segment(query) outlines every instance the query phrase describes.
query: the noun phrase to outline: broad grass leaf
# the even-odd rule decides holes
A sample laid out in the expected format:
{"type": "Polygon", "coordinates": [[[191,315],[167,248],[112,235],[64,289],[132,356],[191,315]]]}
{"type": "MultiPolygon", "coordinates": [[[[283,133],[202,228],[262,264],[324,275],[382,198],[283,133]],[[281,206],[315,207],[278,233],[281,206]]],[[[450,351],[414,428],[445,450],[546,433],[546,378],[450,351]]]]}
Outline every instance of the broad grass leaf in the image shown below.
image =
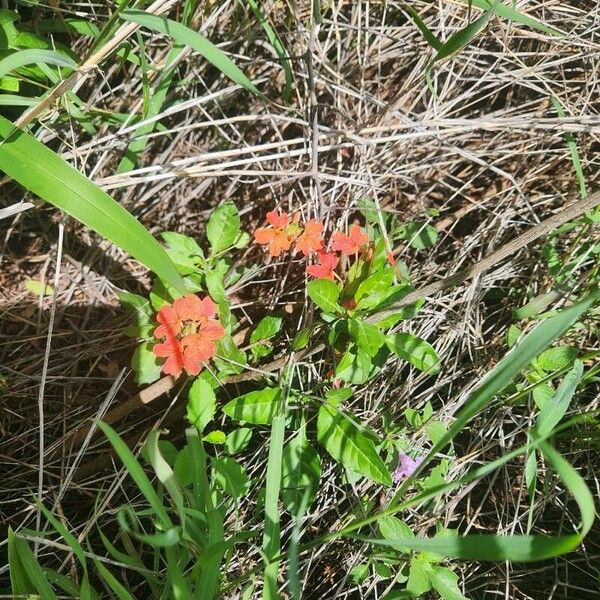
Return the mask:
{"type": "Polygon", "coordinates": [[[229,79],[255,94],[261,96],[257,88],[226,54],[206,38],[197,32],[178,22],[140,10],[125,10],[121,15],[123,19],[137,23],[160,33],[166,34],[178,43],[192,48],[199,53],[225,75],[229,79]]]}
{"type": "Polygon", "coordinates": [[[321,474],[321,462],[318,454],[310,445],[306,437],[305,429],[303,425],[299,430],[283,448],[282,467],[282,500],[288,511],[293,515],[297,517],[303,514],[315,500],[321,474]]]}
{"type": "Polygon", "coordinates": [[[582,378],[583,374],[583,363],[580,361],[576,361],[572,369],[567,373],[551,399],[546,402],[539,415],[536,422],[536,429],[539,436],[544,437],[548,436],[554,429],[564,416],[567,411],[576,389],[582,378]]]}
{"type": "Polygon", "coordinates": [[[327,279],[319,279],[308,282],[307,286],[307,291],[309,296],[316,305],[326,313],[330,314],[334,314],[340,311],[338,300],[340,293],[338,286],[332,281],[327,279]]]}
{"type": "Polygon", "coordinates": [[[77,64],[69,57],[56,51],[41,49],[26,49],[11,53],[0,61],[0,77],[1,77],[23,66],[33,64],[47,64],[65,67],[71,70],[76,68],[77,64]]]}
{"type": "Polygon", "coordinates": [[[279,561],[276,557],[280,555],[281,550],[279,497],[281,488],[282,472],[282,459],[285,430],[285,415],[279,413],[273,418],[269,443],[265,490],[265,496],[264,511],[265,523],[262,548],[265,558],[263,600],[279,600],[277,577],[279,569],[279,561]]]}
{"type": "Polygon", "coordinates": [[[201,433],[205,428],[213,419],[216,411],[216,398],[214,390],[208,381],[202,377],[197,377],[191,387],[188,394],[187,413],[187,418],[190,423],[197,428],[201,433]]]}
{"type": "Polygon", "coordinates": [[[15,128],[11,122],[0,116],[0,169],[30,191],[64,211],[126,251],[182,294],[187,293],[184,284],[175,267],[160,244],[138,220],[94,183],[29,134],[15,128]]]}
{"type": "Polygon", "coordinates": [[[236,207],[233,202],[224,202],[211,213],[206,228],[207,236],[211,246],[211,255],[213,256],[233,246],[240,232],[240,218],[236,207]]]}
{"type": "Polygon", "coordinates": [[[331,456],[335,460],[349,470],[364,476],[376,482],[389,487],[392,481],[389,471],[377,453],[373,440],[365,435],[347,418],[340,412],[328,405],[322,405],[319,409],[317,424],[317,438],[331,456]]]}
{"type": "Polygon", "coordinates": [[[400,358],[408,362],[418,369],[433,375],[438,372],[440,368],[440,363],[439,358],[435,350],[429,343],[422,339],[409,333],[401,332],[386,336],[386,342],[391,351],[395,353],[400,358]]]}
{"type": "Polygon", "coordinates": [[[264,388],[264,389],[251,392],[238,397],[227,403],[223,408],[223,412],[232,418],[237,420],[255,424],[267,424],[271,423],[274,416],[278,413],[282,403],[282,396],[280,388],[264,388]]]}
{"type": "Polygon", "coordinates": [[[44,600],[54,600],[56,596],[41,567],[30,548],[27,542],[17,537],[11,528],[9,528],[8,535],[8,546],[9,570],[11,585],[11,590],[15,597],[21,595],[29,596],[29,594],[37,595],[44,600]]]}

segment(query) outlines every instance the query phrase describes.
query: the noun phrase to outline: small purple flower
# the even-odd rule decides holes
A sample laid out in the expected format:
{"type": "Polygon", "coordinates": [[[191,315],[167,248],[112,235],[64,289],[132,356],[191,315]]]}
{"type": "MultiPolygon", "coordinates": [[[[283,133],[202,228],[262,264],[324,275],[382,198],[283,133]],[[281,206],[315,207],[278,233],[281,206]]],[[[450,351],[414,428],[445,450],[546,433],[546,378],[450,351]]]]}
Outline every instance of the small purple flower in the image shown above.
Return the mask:
{"type": "Polygon", "coordinates": [[[410,477],[416,470],[423,461],[423,457],[418,457],[413,459],[405,453],[400,454],[398,467],[394,470],[393,479],[394,483],[398,483],[404,479],[410,477]]]}

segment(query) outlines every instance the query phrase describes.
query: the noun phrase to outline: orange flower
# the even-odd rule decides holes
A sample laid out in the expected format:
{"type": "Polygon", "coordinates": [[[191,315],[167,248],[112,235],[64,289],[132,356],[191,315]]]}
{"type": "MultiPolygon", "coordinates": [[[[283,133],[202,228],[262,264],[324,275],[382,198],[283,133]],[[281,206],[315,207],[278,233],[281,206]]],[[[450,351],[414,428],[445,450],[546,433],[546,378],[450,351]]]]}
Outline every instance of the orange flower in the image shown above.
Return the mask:
{"type": "Polygon", "coordinates": [[[225,334],[224,327],[214,318],[218,308],[209,296],[201,299],[193,293],[184,297],[176,299],[172,305],[167,305],[160,309],[157,315],[157,319],[160,324],[155,333],[156,338],[167,338],[164,342],[154,345],[152,351],[156,356],[167,359],[162,367],[162,372],[178,377],[184,368],[191,375],[198,375],[204,363],[216,352],[215,342],[225,334]]]}
{"type": "Polygon", "coordinates": [[[323,246],[323,242],[321,234],[324,228],[323,224],[311,218],[305,225],[303,233],[296,239],[296,248],[306,256],[313,252],[321,250],[323,246]]]}
{"type": "Polygon", "coordinates": [[[197,332],[183,337],[181,344],[183,348],[184,366],[187,372],[191,375],[197,375],[201,370],[202,364],[210,359],[216,351],[216,343],[225,333],[224,328],[216,321],[209,320],[201,324],[197,332]]]}
{"type": "Polygon", "coordinates": [[[318,278],[334,280],[334,271],[339,261],[339,257],[334,253],[329,253],[322,251],[318,251],[318,264],[307,266],[306,271],[308,274],[318,278]]]}
{"type": "Polygon", "coordinates": [[[291,245],[291,238],[287,231],[288,226],[290,223],[290,219],[288,213],[278,213],[274,210],[267,213],[266,218],[271,227],[258,228],[255,232],[254,236],[257,243],[269,246],[269,254],[274,257],[278,257],[282,252],[290,249],[291,245]]]}
{"type": "Polygon", "coordinates": [[[174,306],[167,304],[160,309],[157,314],[157,320],[160,324],[156,329],[154,333],[156,338],[175,337],[180,332],[182,324],[182,320],[174,306]]]}
{"type": "Polygon", "coordinates": [[[350,229],[349,234],[347,235],[339,231],[334,232],[332,236],[332,249],[343,253],[349,255],[358,253],[369,240],[369,238],[367,234],[363,232],[359,225],[353,224],[350,229]]]}
{"type": "Polygon", "coordinates": [[[165,342],[154,345],[152,351],[157,357],[164,358],[166,357],[166,360],[163,364],[161,369],[165,374],[177,377],[180,375],[184,365],[184,359],[183,350],[179,341],[176,337],[168,335],[167,334],[165,342]]]}

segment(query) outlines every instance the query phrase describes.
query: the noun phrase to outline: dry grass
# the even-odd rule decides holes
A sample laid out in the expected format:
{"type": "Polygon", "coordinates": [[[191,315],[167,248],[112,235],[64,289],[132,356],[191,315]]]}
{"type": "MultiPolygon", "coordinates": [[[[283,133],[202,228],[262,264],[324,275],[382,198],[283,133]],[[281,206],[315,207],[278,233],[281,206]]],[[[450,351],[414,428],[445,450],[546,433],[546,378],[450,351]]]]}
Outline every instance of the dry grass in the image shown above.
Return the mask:
{"type": "MultiPolygon", "coordinates": [[[[240,209],[245,227],[252,229],[272,205],[324,217],[330,226],[353,219],[356,200],[368,195],[405,221],[436,208],[441,239],[429,252],[400,251],[417,283],[428,282],[478,260],[549,214],[579,187],[564,138],[566,130],[574,134],[589,189],[596,189],[600,124],[600,12],[596,2],[535,1],[523,3],[528,13],[569,33],[565,39],[553,39],[513,23],[494,20],[474,44],[433,73],[438,98],[428,91],[422,75],[432,52],[397,3],[334,3],[320,26],[308,28],[309,3],[299,4],[294,14],[277,2],[264,3],[291,56],[295,80],[292,110],[249,97],[190,52],[180,63],[181,82],[170,99],[170,107],[156,118],[168,129],[151,134],[140,166],[127,174],[114,174],[122,153],[143,123],[103,126],[91,137],[74,122],[59,124],[50,118],[41,137],[110,192],[155,232],[174,230],[202,237],[207,214],[221,199],[232,198],[240,209]],[[548,98],[557,95],[569,117],[558,118],[548,98]]],[[[1,221],[0,364],[9,386],[2,400],[0,456],[3,466],[0,506],[2,527],[34,527],[36,511],[31,506],[38,479],[38,393],[44,385],[45,443],[43,497],[80,537],[107,521],[129,492],[118,466],[78,479],[75,469],[105,453],[102,440],[95,438],[80,451],[62,443],[77,424],[123,401],[136,390],[127,368],[133,343],[121,334],[126,319],[116,300],[117,290],[144,291],[151,281],[137,264],[85,229],[46,208],[36,208],[1,221]],[[23,289],[26,278],[54,279],[59,249],[62,253],[55,298],[38,300],[23,289]],[[100,489],[104,505],[93,510],[100,489]],[[56,246],[63,222],[65,242],[56,246]]],[[[529,248],[488,274],[429,302],[409,328],[434,344],[445,366],[433,388],[423,375],[392,363],[353,399],[351,410],[379,430],[383,411],[399,418],[406,407],[420,408],[430,399],[443,420],[450,420],[480,375],[505,351],[504,336],[513,308],[548,287],[549,279],[537,248],[529,248]]],[[[461,569],[466,593],[473,598],[593,598],[600,594],[597,571],[600,529],[595,530],[579,553],[538,565],[470,565],[461,569]]],[[[454,528],[521,533],[526,526],[529,503],[520,465],[512,463],[475,487],[468,487],[424,511],[401,515],[418,531],[427,531],[437,518],[454,528]]],[[[261,31],[233,0],[202,7],[201,30],[222,45],[270,97],[279,102],[283,74],[261,31]]],[[[367,548],[339,541],[302,557],[300,574],[307,598],[382,598],[385,582],[353,586],[344,573],[364,559],[367,548]]],[[[528,406],[499,406],[477,421],[460,441],[450,474],[457,475],[522,443],[533,413],[528,406]]],[[[239,291],[243,326],[268,311],[301,300],[303,281],[293,263],[282,261],[272,264],[239,291]]],[[[326,461],[318,500],[303,526],[305,540],[340,524],[370,495],[380,503],[371,484],[341,485],[338,469],[326,461]]],[[[136,114],[141,106],[141,79],[136,68],[111,61],[79,90],[91,109],[136,114]]],[[[553,486],[534,506],[536,531],[569,530],[575,513],[564,491],[553,486]]],[[[412,2],[434,32],[445,38],[466,23],[467,8],[448,2],[423,2],[412,2]]],[[[133,440],[177,411],[176,395],[161,405],[131,414],[118,431],[133,440]]],[[[598,454],[574,440],[563,440],[562,449],[598,492],[598,454]]],[[[255,435],[252,457],[245,462],[250,476],[262,482],[266,464],[267,435],[255,435]]],[[[257,551],[240,546],[228,569],[235,576],[261,561],[257,551]]],[[[163,37],[144,34],[149,58],[159,66],[170,46],[163,37]]],[[[104,7],[83,2],[62,9],[65,16],[78,11],[101,23],[104,7]]],[[[240,528],[261,523],[249,500],[239,511],[240,528]]],[[[593,332],[578,331],[572,342],[583,349],[598,348],[593,332]]],[[[170,419],[171,438],[176,442],[184,428],[178,417],[170,419]]],[[[4,185],[6,205],[21,198],[21,191],[4,185]]],[[[590,393],[577,408],[597,408],[598,400],[590,393]]],[[[239,260],[258,261],[258,251],[252,247],[239,260]]],[[[314,380],[323,376],[318,362],[310,368],[314,380]]]]}

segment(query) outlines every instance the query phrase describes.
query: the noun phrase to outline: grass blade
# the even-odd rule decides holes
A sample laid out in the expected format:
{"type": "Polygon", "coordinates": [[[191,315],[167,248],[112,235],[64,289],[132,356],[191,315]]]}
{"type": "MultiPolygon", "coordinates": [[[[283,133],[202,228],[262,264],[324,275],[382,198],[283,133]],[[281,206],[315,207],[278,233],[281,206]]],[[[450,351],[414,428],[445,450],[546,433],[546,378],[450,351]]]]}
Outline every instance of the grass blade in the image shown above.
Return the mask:
{"type": "Polygon", "coordinates": [[[29,134],[16,128],[10,121],[0,116],[0,169],[6,172],[10,177],[41,198],[64,211],[117,245],[137,259],[164,281],[183,294],[187,293],[185,287],[175,267],[162,247],[144,226],[123,207],[90,180],[29,134]]]}
{"type": "Polygon", "coordinates": [[[159,519],[162,526],[165,530],[174,528],[162,502],[153,487],[148,477],[139,463],[129,448],[116,432],[107,424],[99,421],[98,425],[110,442],[122,462],[141,492],[145,497],[159,519]]]}
{"type": "Polygon", "coordinates": [[[11,53],[0,61],[0,77],[1,77],[21,67],[32,64],[49,64],[57,66],[62,66],[71,69],[77,68],[77,64],[69,57],[65,55],[51,50],[37,49],[28,49],[11,53]]]}
{"type": "Polygon", "coordinates": [[[280,554],[280,532],[279,509],[278,505],[281,483],[283,446],[285,429],[285,416],[280,415],[273,418],[268,458],[266,481],[265,514],[265,520],[263,544],[263,550],[265,557],[268,562],[264,570],[264,583],[263,596],[264,600],[275,600],[279,597],[277,590],[277,576],[280,562],[273,559],[280,554]]]}
{"type": "Polygon", "coordinates": [[[275,51],[281,62],[285,78],[283,93],[284,102],[288,103],[290,99],[292,88],[293,76],[288,55],[281,39],[259,7],[256,0],[245,0],[250,7],[265,32],[270,43],[275,51]]]}
{"type": "Polygon", "coordinates": [[[464,4],[468,4],[483,10],[492,10],[497,16],[532,28],[555,37],[562,37],[566,34],[558,30],[545,24],[544,23],[521,12],[514,7],[497,1],[487,0],[459,0],[464,4]]]}
{"type": "Polygon", "coordinates": [[[257,88],[227,55],[205,37],[182,24],[164,17],[150,14],[144,11],[134,10],[127,10],[122,13],[121,17],[126,20],[134,22],[170,37],[177,43],[191,47],[198,52],[225,75],[234,82],[255,94],[261,96],[257,88]]]}

